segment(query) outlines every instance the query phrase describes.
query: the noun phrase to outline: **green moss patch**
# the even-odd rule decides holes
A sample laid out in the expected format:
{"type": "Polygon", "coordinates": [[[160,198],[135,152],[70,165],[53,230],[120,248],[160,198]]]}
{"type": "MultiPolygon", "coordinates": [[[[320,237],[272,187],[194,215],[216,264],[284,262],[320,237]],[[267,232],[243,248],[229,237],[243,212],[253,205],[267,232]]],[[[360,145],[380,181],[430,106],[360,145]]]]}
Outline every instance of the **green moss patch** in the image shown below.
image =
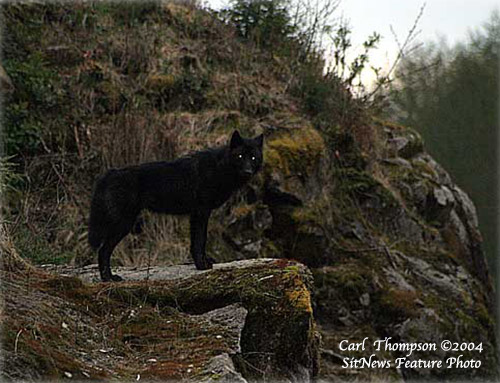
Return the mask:
{"type": "Polygon", "coordinates": [[[302,176],[312,175],[314,170],[316,170],[321,158],[325,153],[325,144],[320,134],[313,128],[303,127],[305,128],[289,130],[269,139],[266,144],[264,171],[269,174],[275,171],[278,171],[286,176],[295,175],[304,175],[302,176]]]}

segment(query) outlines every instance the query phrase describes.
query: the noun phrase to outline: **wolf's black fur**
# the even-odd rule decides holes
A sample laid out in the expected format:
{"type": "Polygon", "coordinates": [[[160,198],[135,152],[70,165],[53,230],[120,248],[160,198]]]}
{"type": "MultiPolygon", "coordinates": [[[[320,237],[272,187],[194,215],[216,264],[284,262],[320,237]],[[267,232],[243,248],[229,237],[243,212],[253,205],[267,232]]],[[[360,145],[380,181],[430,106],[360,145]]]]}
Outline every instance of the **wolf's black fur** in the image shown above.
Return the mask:
{"type": "Polygon", "coordinates": [[[205,251],[208,221],[212,210],[222,205],[239,187],[243,185],[261,168],[263,136],[261,135],[254,139],[245,139],[235,130],[228,145],[223,147],[198,152],[171,162],[157,162],[111,170],[97,180],[92,197],[88,237],[91,247],[98,251],[99,270],[103,281],[120,281],[121,277],[111,274],[110,257],[117,244],[130,232],[140,232],[140,223],[137,218],[141,210],[145,209],[155,212],[180,215],[190,215],[191,252],[196,266],[200,270],[212,268],[214,260],[206,256],[205,251]]]}

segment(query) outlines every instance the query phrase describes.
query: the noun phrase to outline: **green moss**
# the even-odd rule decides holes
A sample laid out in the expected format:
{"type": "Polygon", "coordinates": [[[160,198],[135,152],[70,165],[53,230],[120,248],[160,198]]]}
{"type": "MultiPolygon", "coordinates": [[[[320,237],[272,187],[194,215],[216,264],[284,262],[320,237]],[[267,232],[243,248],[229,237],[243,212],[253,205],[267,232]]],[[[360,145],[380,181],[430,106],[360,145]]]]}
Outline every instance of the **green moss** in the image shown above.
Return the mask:
{"type": "Polygon", "coordinates": [[[344,296],[349,299],[354,299],[364,293],[369,292],[372,278],[370,271],[364,267],[357,264],[343,264],[335,267],[329,267],[321,269],[314,273],[315,279],[315,284],[318,289],[333,289],[337,291],[339,295],[344,296]]]}
{"type": "Polygon", "coordinates": [[[483,326],[481,327],[490,328],[494,328],[495,326],[495,321],[493,316],[485,306],[483,303],[477,303],[475,309],[475,316],[480,324],[483,326]]]}
{"type": "Polygon", "coordinates": [[[406,319],[415,317],[418,313],[416,301],[419,297],[418,293],[414,291],[391,288],[388,290],[382,290],[375,295],[374,304],[374,311],[377,316],[377,322],[382,326],[389,323],[394,323],[401,322],[406,319]]]}
{"type": "Polygon", "coordinates": [[[315,129],[308,127],[291,130],[270,138],[266,145],[264,157],[264,171],[269,174],[275,171],[281,171],[285,176],[296,175],[310,175],[316,170],[320,160],[325,152],[325,144],[320,134],[315,129]]]}
{"type": "Polygon", "coordinates": [[[298,207],[293,210],[291,217],[296,225],[299,232],[301,231],[306,232],[313,226],[320,226],[322,222],[322,216],[318,214],[318,210],[310,206],[304,207],[298,207]]]}

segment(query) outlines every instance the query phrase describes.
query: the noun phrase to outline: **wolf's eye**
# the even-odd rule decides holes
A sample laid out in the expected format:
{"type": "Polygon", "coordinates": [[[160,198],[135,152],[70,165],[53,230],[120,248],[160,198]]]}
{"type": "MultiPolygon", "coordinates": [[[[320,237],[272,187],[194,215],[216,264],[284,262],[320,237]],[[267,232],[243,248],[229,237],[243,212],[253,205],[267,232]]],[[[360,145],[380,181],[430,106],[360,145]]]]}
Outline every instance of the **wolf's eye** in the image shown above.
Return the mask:
{"type": "Polygon", "coordinates": [[[256,159],[255,156],[252,156],[251,159],[253,161],[257,160],[256,159]]]}
{"type": "Polygon", "coordinates": [[[238,158],[242,159],[240,158],[243,158],[243,156],[244,155],[240,154],[239,153],[238,158]]]}

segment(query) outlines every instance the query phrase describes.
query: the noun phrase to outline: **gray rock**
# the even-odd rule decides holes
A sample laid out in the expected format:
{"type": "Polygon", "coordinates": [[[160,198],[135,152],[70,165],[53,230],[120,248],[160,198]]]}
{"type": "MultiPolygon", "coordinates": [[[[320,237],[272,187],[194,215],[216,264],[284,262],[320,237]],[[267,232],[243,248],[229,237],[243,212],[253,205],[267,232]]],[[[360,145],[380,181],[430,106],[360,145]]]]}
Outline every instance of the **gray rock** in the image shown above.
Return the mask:
{"type": "Polygon", "coordinates": [[[463,269],[461,270],[460,278],[458,278],[458,267],[450,268],[447,273],[443,273],[422,259],[407,256],[399,252],[393,252],[399,257],[403,259],[406,263],[406,268],[423,283],[432,285],[434,289],[439,291],[446,296],[454,297],[461,300],[466,299],[472,299],[472,294],[469,290],[467,285],[461,282],[463,279],[463,269]]]}
{"type": "MultiPolygon", "coordinates": [[[[174,280],[186,278],[199,274],[210,272],[210,270],[197,270],[193,264],[184,264],[182,265],[174,265],[166,267],[161,266],[145,267],[121,267],[113,268],[113,272],[121,276],[126,280],[174,280]]],[[[99,272],[97,264],[88,265],[80,268],[64,265],[45,264],[40,266],[45,270],[66,276],[76,276],[87,282],[100,282],[99,272]]],[[[242,260],[218,264],[214,264],[214,270],[220,269],[247,268],[262,265],[266,265],[276,260],[274,259],[260,258],[262,259],[254,259],[242,260]]]]}
{"type": "Polygon", "coordinates": [[[401,166],[407,168],[411,168],[411,165],[409,161],[400,157],[396,157],[394,158],[387,158],[382,161],[385,162],[385,163],[397,166],[401,166]]]}
{"type": "Polygon", "coordinates": [[[204,370],[201,375],[192,380],[192,382],[215,383],[247,383],[247,380],[243,378],[241,374],[236,371],[234,364],[231,358],[227,353],[223,353],[212,358],[204,370]]]}
{"type": "MultiPolygon", "coordinates": [[[[398,135],[392,138],[387,141],[388,147],[400,157],[407,159],[411,158],[415,156],[423,151],[423,144],[421,136],[417,132],[410,129],[406,129],[405,131],[401,131],[397,132],[398,135]]],[[[392,133],[395,134],[394,130],[392,133]]]]}
{"type": "Polygon", "coordinates": [[[232,354],[241,353],[241,347],[240,343],[241,337],[241,333],[245,324],[245,320],[248,312],[244,307],[239,304],[231,304],[233,305],[226,306],[220,309],[213,310],[197,316],[202,320],[205,320],[217,325],[222,326],[225,330],[226,341],[230,348],[228,352],[232,354]]]}
{"type": "Polygon", "coordinates": [[[383,268],[383,270],[387,277],[387,281],[395,287],[396,289],[406,291],[415,291],[415,289],[400,272],[393,268],[383,268]]]}
{"type": "Polygon", "coordinates": [[[362,306],[368,307],[370,304],[370,295],[367,293],[363,293],[359,298],[359,300],[362,306]]]}
{"type": "Polygon", "coordinates": [[[463,248],[466,248],[470,246],[469,238],[467,230],[463,223],[460,219],[456,211],[454,210],[450,212],[449,224],[453,229],[453,230],[457,235],[463,248]]]}
{"type": "MultiPolygon", "coordinates": [[[[426,308],[420,310],[420,314],[415,318],[409,319],[405,321],[399,326],[395,327],[395,333],[401,342],[414,343],[422,342],[422,334],[425,334],[425,342],[433,342],[439,345],[443,340],[443,334],[440,330],[439,324],[441,320],[434,310],[426,308]]],[[[421,352],[415,351],[407,358],[410,360],[424,359],[429,360],[441,360],[445,358],[446,353],[438,347],[436,352],[421,352]]],[[[428,377],[432,374],[439,373],[439,369],[412,369],[404,371],[404,375],[408,378],[418,378],[428,377]]]]}
{"type": "Polygon", "coordinates": [[[449,188],[445,186],[442,186],[442,187],[434,189],[433,194],[438,205],[440,205],[444,207],[451,205],[453,205],[455,200],[454,199],[453,195],[449,188]]]}
{"type": "Polygon", "coordinates": [[[410,142],[410,140],[408,138],[404,137],[396,137],[389,140],[388,141],[389,146],[395,149],[396,152],[398,153],[406,147],[410,142]]]}
{"type": "Polygon", "coordinates": [[[458,212],[461,216],[462,220],[471,224],[471,226],[477,229],[478,225],[478,221],[476,209],[473,203],[467,194],[461,189],[457,186],[455,184],[452,188],[453,195],[457,202],[458,212]]]}
{"type": "Polygon", "coordinates": [[[440,164],[435,161],[433,157],[426,153],[422,153],[417,156],[413,161],[414,165],[419,163],[431,169],[435,173],[435,177],[434,181],[439,184],[447,186],[452,188],[453,183],[449,175],[443,168],[440,164]]]}
{"type": "Polygon", "coordinates": [[[450,189],[446,186],[442,185],[442,186],[434,188],[427,198],[426,209],[425,208],[427,219],[431,221],[436,221],[442,225],[449,221],[449,217],[451,212],[455,205],[455,199],[450,189]]]}

